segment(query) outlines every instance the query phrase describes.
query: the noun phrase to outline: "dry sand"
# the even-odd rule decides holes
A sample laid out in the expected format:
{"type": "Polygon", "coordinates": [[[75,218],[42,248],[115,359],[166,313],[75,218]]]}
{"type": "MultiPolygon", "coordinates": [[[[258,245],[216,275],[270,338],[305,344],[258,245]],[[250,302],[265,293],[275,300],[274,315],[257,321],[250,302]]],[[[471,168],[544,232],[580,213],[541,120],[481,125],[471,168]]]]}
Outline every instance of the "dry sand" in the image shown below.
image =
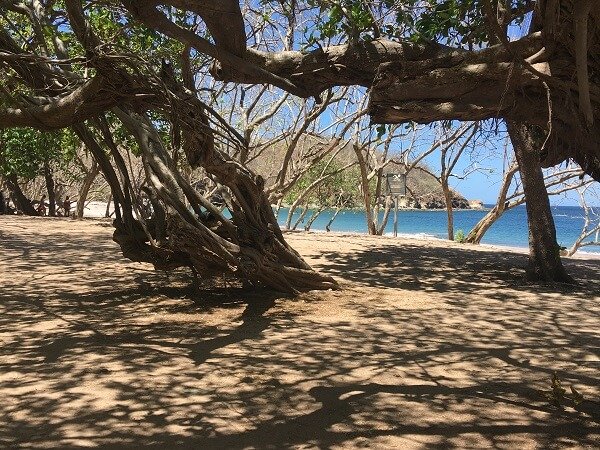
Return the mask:
{"type": "Polygon", "coordinates": [[[534,286],[521,280],[526,258],[522,253],[444,243],[323,234],[290,233],[286,238],[318,269],[336,276],[345,288],[337,292],[312,292],[293,299],[263,291],[247,292],[236,287],[190,290],[187,271],[167,275],[123,259],[112,240],[109,222],[0,216],[0,405],[0,446],[32,448],[249,448],[598,448],[600,429],[600,260],[567,260],[567,269],[581,281],[580,287],[534,286]],[[567,400],[563,409],[550,405],[537,390],[548,390],[554,371],[568,390],[573,385],[587,400],[577,406],[567,400]]]}

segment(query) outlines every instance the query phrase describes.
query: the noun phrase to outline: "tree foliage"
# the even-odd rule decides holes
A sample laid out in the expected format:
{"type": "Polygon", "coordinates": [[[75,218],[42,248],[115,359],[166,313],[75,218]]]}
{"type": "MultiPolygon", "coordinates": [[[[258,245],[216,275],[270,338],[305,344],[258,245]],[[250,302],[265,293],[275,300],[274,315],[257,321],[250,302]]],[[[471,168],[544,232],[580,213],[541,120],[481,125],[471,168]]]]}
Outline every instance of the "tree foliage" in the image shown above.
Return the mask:
{"type": "Polygon", "coordinates": [[[340,195],[342,198],[342,203],[348,207],[356,207],[360,206],[361,198],[358,168],[354,167],[343,170],[343,163],[340,161],[335,161],[330,164],[324,162],[320,162],[314,165],[304,174],[299,179],[287,193],[284,199],[284,203],[291,204],[308,188],[321,178],[328,173],[333,174],[326,178],[313,189],[305,198],[305,204],[327,207],[330,208],[336,207],[340,202],[340,195]]]}
{"type": "Polygon", "coordinates": [[[43,164],[50,162],[58,166],[65,166],[72,160],[74,153],[76,140],[72,134],[67,131],[42,132],[31,128],[9,128],[0,131],[0,173],[6,175],[15,175],[28,179],[32,179],[41,173],[43,164]]]}

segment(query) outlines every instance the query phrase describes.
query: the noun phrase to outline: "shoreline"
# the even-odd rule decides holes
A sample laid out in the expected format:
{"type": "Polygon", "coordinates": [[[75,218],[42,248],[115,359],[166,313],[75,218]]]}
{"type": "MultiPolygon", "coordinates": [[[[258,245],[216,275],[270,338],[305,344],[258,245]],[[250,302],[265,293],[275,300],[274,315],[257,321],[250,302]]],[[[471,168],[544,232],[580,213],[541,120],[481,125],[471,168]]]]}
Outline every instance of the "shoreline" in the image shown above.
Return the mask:
{"type": "MultiPolygon", "coordinates": [[[[485,248],[494,250],[507,251],[524,254],[528,253],[528,247],[524,246],[506,245],[494,243],[468,244],[463,244],[430,234],[426,232],[419,232],[415,233],[399,233],[397,240],[404,240],[409,241],[414,240],[425,241],[429,240],[440,243],[452,243],[468,248],[485,248]]],[[[366,232],[333,230],[328,232],[323,229],[312,228],[307,232],[301,229],[297,230],[288,230],[284,228],[284,223],[279,223],[281,230],[285,233],[301,233],[330,234],[338,236],[348,235],[361,238],[370,237],[374,237],[394,239],[390,232],[380,236],[370,236],[366,232]]],[[[84,219],[105,220],[113,221],[114,217],[106,218],[106,202],[92,200],[86,204],[84,216],[84,219]]],[[[596,251],[583,250],[579,250],[571,257],[563,256],[563,258],[596,260],[600,258],[600,250],[596,251]]],[[[405,208],[398,211],[434,212],[445,210],[431,209],[415,209],[405,208]]],[[[456,212],[471,211],[481,211],[485,213],[486,209],[474,209],[457,209],[456,212]]],[[[361,209],[348,208],[347,211],[361,211],[361,209]]]]}
{"type": "MultiPolygon", "coordinates": [[[[409,242],[414,240],[431,243],[435,245],[446,245],[458,248],[473,250],[493,250],[502,251],[519,254],[528,254],[528,247],[523,247],[484,243],[478,244],[461,243],[437,237],[424,233],[418,233],[414,234],[408,233],[399,233],[395,239],[392,234],[376,235],[371,235],[362,232],[342,231],[333,230],[329,232],[325,230],[313,229],[309,231],[301,230],[290,230],[282,228],[283,234],[303,234],[308,235],[313,234],[319,236],[325,236],[329,235],[337,237],[358,237],[365,240],[374,239],[385,239],[390,240],[395,243],[409,242]]],[[[571,256],[562,256],[563,259],[592,260],[600,260],[600,252],[592,252],[580,250],[571,256]]]]}
{"type": "MultiPolygon", "coordinates": [[[[347,237],[361,238],[361,240],[378,239],[384,239],[399,243],[404,242],[409,243],[415,240],[422,242],[430,242],[435,245],[447,245],[454,246],[465,249],[475,249],[503,251],[519,254],[528,254],[528,247],[523,247],[498,244],[483,243],[479,244],[460,243],[435,236],[424,232],[414,233],[399,233],[396,239],[390,232],[383,235],[370,235],[364,232],[333,230],[329,232],[323,229],[313,229],[306,231],[301,229],[297,230],[291,230],[287,229],[280,223],[281,231],[285,234],[296,235],[300,234],[324,236],[329,235],[339,237],[347,237]]],[[[86,213],[81,220],[88,221],[86,220],[102,222],[112,221],[114,217],[106,218],[104,216],[106,205],[103,205],[103,212],[98,207],[100,202],[90,202],[97,205],[90,204],[86,209],[86,213]]],[[[600,260],[600,251],[596,252],[583,250],[579,250],[572,256],[562,256],[563,259],[590,260],[600,260]]],[[[44,219],[55,220],[67,220],[65,217],[44,217],[44,219]]],[[[69,218],[68,220],[75,221],[76,219],[69,218]]]]}
{"type": "MultiPolygon", "coordinates": [[[[446,208],[425,208],[403,207],[398,206],[398,211],[431,212],[446,212],[446,208]]],[[[485,207],[480,208],[453,208],[453,212],[472,211],[477,211],[488,212],[494,207],[485,207]]],[[[364,207],[353,207],[341,208],[341,211],[347,211],[360,212],[364,211],[364,207]]],[[[334,211],[338,208],[332,207],[328,207],[323,210],[326,211],[334,211]]],[[[309,209],[316,209],[320,208],[316,205],[312,204],[309,205],[309,209]]],[[[281,209],[289,209],[292,205],[281,205],[281,209]]],[[[277,204],[271,204],[271,207],[277,212],[277,204]]],[[[303,209],[301,206],[297,206],[295,211],[300,211],[303,209]]],[[[386,209],[381,206],[380,211],[384,211],[386,209]]],[[[394,208],[390,208],[390,212],[393,212],[394,208]]]]}

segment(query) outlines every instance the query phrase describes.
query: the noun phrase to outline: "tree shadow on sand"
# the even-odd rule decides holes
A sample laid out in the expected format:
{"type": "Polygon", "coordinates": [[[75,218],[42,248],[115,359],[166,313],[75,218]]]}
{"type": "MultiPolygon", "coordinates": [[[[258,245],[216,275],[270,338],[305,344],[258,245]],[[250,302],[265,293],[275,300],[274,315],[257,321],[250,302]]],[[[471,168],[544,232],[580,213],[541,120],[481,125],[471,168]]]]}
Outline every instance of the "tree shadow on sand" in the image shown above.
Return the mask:
{"type": "Polygon", "coordinates": [[[523,284],[520,272],[525,257],[481,251],[466,257],[459,251],[385,245],[347,253],[324,250],[320,269],[345,280],[353,288],[347,291],[305,295],[293,299],[262,290],[249,291],[233,285],[193,291],[187,273],[169,275],[149,273],[145,267],[123,264],[108,236],[99,245],[113,248],[108,256],[95,251],[95,241],[79,236],[62,244],[71,256],[66,267],[58,254],[40,251],[40,242],[23,239],[28,248],[0,249],[22,258],[1,261],[4,272],[28,281],[2,293],[0,321],[0,396],[4,405],[0,423],[0,447],[205,448],[376,447],[489,448],[594,446],[600,438],[599,385],[600,338],[598,327],[600,312],[595,282],[600,271],[596,262],[576,262],[583,277],[592,281],[573,287],[523,284]],[[547,389],[555,372],[567,388],[574,385],[586,400],[577,406],[567,401],[562,409],[551,405],[538,391],[547,389]],[[430,292],[430,301],[413,308],[404,299],[415,292],[430,292]],[[373,287],[391,293],[388,299],[366,296],[373,287]],[[94,271],[70,278],[62,272],[78,273],[85,268],[94,271]],[[58,271],[46,275],[41,268],[54,265],[58,271]]]}
{"type": "Polygon", "coordinates": [[[600,292],[600,280],[597,275],[600,270],[600,260],[564,260],[566,268],[576,272],[577,285],[554,283],[541,284],[524,281],[527,255],[495,250],[472,249],[468,246],[461,248],[428,247],[405,244],[399,245],[380,245],[372,249],[364,249],[350,253],[331,251],[321,251],[318,257],[326,261],[317,266],[322,272],[371,287],[401,288],[407,290],[462,294],[485,292],[492,286],[496,284],[525,292],[544,293],[577,293],[595,296],[600,292]]]}

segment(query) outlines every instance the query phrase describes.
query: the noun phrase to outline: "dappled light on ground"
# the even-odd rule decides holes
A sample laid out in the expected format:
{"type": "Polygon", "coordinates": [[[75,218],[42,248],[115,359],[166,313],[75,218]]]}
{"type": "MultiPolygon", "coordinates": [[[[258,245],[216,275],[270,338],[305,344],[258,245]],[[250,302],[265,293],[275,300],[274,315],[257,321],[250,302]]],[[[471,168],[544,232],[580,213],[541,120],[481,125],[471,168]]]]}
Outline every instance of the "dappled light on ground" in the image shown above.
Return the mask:
{"type": "Polygon", "coordinates": [[[454,447],[498,448],[576,446],[595,446],[600,439],[600,285],[600,261],[571,260],[566,266],[582,283],[576,287],[530,285],[522,280],[523,255],[435,243],[324,235],[288,234],[287,239],[317,268],[338,278],[345,288],[338,292],[315,292],[292,298],[260,290],[248,292],[235,283],[194,289],[185,270],[169,275],[124,260],[110,238],[112,230],[106,222],[0,217],[0,310],[0,396],[4,410],[0,420],[0,446],[52,447],[157,448],[343,448],[367,446],[385,448],[454,447]],[[553,372],[568,389],[572,385],[587,399],[578,405],[567,399],[561,409],[550,404],[538,391],[549,390],[553,372]]]}

